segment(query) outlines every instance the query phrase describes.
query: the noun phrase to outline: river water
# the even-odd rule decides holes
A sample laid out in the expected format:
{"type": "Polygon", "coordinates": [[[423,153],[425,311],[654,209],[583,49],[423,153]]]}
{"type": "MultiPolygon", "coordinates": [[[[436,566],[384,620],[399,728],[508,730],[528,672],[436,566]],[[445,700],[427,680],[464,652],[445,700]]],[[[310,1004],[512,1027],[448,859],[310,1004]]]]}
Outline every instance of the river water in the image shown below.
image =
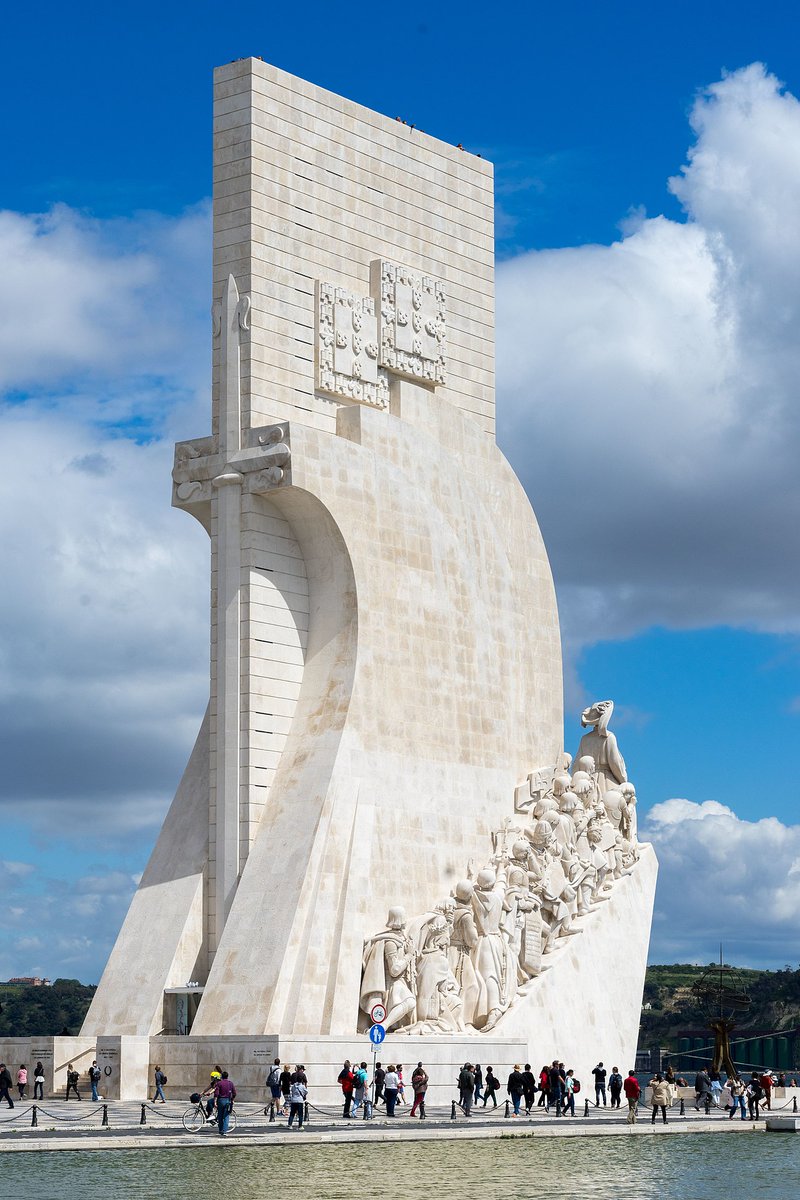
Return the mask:
{"type": "Polygon", "coordinates": [[[1,1157],[2,1194],[14,1200],[132,1200],[159,1197],[182,1200],[221,1195],[230,1200],[355,1200],[389,1197],[393,1200],[532,1200],[555,1195],[575,1200],[651,1200],[719,1200],[733,1190],[765,1200],[796,1196],[800,1183],[800,1135],[763,1133],[569,1138],[515,1138],[492,1140],[237,1148],[232,1146],[191,1149],[7,1154],[1,1157]]]}

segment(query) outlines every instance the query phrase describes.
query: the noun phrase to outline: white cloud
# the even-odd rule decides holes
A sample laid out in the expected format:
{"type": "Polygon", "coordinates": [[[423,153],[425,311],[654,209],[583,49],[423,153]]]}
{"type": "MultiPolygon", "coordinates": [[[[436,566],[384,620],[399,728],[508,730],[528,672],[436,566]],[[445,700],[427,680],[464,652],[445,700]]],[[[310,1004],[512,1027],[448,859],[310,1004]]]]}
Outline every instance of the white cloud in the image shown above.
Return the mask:
{"type": "Polygon", "coordinates": [[[731,809],[714,800],[697,803],[684,799],[672,799],[653,807],[640,831],[641,839],[652,840],[661,864],[650,954],[652,961],[712,961],[722,941],[727,962],[763,968],[796,961],[800,927],[800,825],[785,825],[772,817],[753,822],[739,819],[731,809]]]}
{"type": "Polygon", "coordinates": [[[35,868],[33,864],[15,861],[3,860],[0,863],[0,868],[3,874],[19,879],[24,878],[34,872],[35,868]]]}
{"type": "Polygon", "coordinates": [[[691,117],[696,139],[683,172],[670,183],[688,213],[686,223],[638,214],[616,244],[530,253],[499,265],[497,290],[500,436],[534,501],[555,568],[566,635],[573,646],[607,637],[625,637],[657,623],[675,628],[727,624],[781,632],[800,630],[796,599],[800,583],[800,558],[785,551],[800,521],[800,488],[795,463],[800,417],[796,396],[800,365],[800,217],[795,200],[800,188],[800,103],[757,63],[722,80],[698,97],[691,117]]]}

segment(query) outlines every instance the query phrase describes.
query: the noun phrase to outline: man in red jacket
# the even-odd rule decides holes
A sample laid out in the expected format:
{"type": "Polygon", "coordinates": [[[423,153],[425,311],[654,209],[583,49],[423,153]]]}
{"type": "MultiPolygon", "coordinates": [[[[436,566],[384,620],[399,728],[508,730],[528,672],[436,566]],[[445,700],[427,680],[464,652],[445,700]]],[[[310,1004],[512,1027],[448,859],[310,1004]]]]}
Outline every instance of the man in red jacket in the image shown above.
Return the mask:
{"type": "Polygon", "coordinates": [[[350,1060],[345,1060],[343,1068],[338,1077],[338,1081],[342,1089],[344,1099],[343,1118],[350,1119],[351,1115],[350,1111],[353,1095],[355,1080],[355,1076],[351,1066],[350,1060]]]}
{"type": "Polygon", "coordinates": [[[635,1123],[638,1103],[641,1093],[641,1089],[637,1079],[633,1070],[631,1069],[624,1081],[623,1086],[629,1108],[627,1120],[628,1123],[635,1123]]]}

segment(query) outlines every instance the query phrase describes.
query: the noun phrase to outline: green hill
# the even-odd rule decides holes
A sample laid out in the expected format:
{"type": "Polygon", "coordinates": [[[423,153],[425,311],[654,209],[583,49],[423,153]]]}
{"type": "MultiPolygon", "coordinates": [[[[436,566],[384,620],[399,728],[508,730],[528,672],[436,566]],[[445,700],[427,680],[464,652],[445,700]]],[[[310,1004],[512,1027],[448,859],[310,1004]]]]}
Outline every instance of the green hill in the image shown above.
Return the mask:
{"type": "Polygon", "coordinates": [[[62,1034],[66,1030],[73,1035],[79,1032],[90,1003],[96,989],[96,985],[85,985],[74,979],[56,979],[51,987],[14,984],[0,984],[0,1037],[51,1036],[62,1034]]]}

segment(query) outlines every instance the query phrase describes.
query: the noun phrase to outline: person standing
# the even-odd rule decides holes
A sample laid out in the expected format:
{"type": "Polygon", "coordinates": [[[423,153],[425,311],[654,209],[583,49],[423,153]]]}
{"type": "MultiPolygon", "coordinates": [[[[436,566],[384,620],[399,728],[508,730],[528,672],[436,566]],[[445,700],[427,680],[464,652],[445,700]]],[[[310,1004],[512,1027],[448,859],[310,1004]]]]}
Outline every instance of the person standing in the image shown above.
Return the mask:
{"type": "Polygon", "coordinates": [[[298,1119],[297,1129],[302,1128],[304,1118],[305,1104],[307,1096],[307,1088],[301,1077],[299,1070],[293,1075],[289,1093],[289,1101],[290,1105],[288,1123],[288,1127],[292,1127],[296,1115],[298,1119]]]}
{"type": "Polygon", "coordinates": [[[701,1105],[704,1107],[707,1115],[709,1111],[711,1103],[711,1083],[709,1075],[705,1069],[701,1069],[696,1075],[694,1087],[696,1096],[695,1103],[695,1108],[698,1112],[701,1105]]]}
{"type": "Polygon", "coordinates": [[[608,1084],[610,1095],[611,1107],[619,1109],[623,1084],[623,1078],[620,1073],[618,1067],[614,1066],[611,1074],[608,1079],[608,1084]]]}
{"type": "Polygon", "coordinates": [[[754,1071],[748,1084],[747,1089],[747,1096],[750,1119],[757,1120],[759,1116],[759,1110],[760,1102],[763,1097],[763,1090],[759,1075],[754,1071]]]}
{"type": "Polygon", "coordinates": [[[420,1119],[425,1119],[425,1097],[429,1080],[429,1077],[424,1068],[422,1062],[419,1062],[412,1075],[411,1083],[414,1095],[414,1101],[409,1115],[414,1118],[417,1108],[419,1108],[420,1114],[420,1119]]]}
{"type": "Polygon", "coordinates": [[[281,1085],[280,1081],[281,1073],[281,1063],[279,1058],[276,1058],[270,1068],[265,1082],[265,1086],[270,1098],[273,1113],[281,1107],[281,1085]]]}
{"type": "Polygon", "coordinates": [[[38,1060],[34,1072],[34,1100],[44,1098],[43,1093],[43,1086],[45,1079],[43,1064],[38,1060]]]}
{"type": "Polygon", "coordinates": [[[526,1111],[526,1115],[529,1115],[535,1101],[536,1086],[536,1082],[529,1063],[526,1063],[522,1074],[524,1099],[526,1111]]]}
{"type": "Polygon", "coordinates": [[[486,1107],[488,1099],[492,1099],[494,1108],[498,1107],[496,1093],[500,1085],[499,1079],[494,1075],[492,1066],[488,1066],[485,1081],[483,1107],[486,1107]]]}
{"type": "Polygon", "coordinates": [[[403,1071],[403,1065],[398,1063],[395,1068],[398,1079],[398,1091],[397,1104],[402,1105],[406,1103],[405,1098],[403,1071]]]}
{"type": "Polygon", "coordinates": [[[741,1112],[741,1119],[747,1121],[747,1114],[745,1102],[745,1084],[741,1079],[730,1077],[727,1081],[727,1085],[731,1098],[731,1103],[729,1119],[733,1119],[738,1108],[741,1112]]]}
{"type": "Polygon", "coordinates": [[[0,1063],[0,1101],[5,1100],[9,1108],[14,1109],[14,1103],[11,1097],[10,1092],[13,1085],[11,1074],[4,1063],[0,1063]]]}
{"type": "Polygon", "coordinates": [[[560,1063],[555,1059],[549,1070],[549,1086],[550,1090],[549,1099],[549,1106],[555,1105],[556,1115],[559,1118],[562,1114],[562,1106],[564,1094],[564,1084],[565,1072],[563,1078],[560,1063]]]}
{"type": "Polygon", "coordinates": [[[214,1097],[217,1113],[217,1120],[220,1136],[226,1136],[229,1126],[230,1115],[236,1095],[236,1089],[233,1083],[229,1078],[227,1071],[222,1071],[220,1079],[216,1083],[214,1089],[214,1097]]]}
{"type": "Polygon", "coordinates": [[[460,1104],[466,1117],[470,1117],[475,1083],[475,1079],[471,1064],[465,1063],[460,1072],[457,1081],[459,1090],[460,1104]]]}
{"type": "Polygon", "coordinates": [[[71,1091],[74,1091],[76,1099],[82,1100],[78,1090],[79,1074],[74,1068],[73,1064],[69,1063],[67,1071],[67,1084],[65,1100],[69,1099],[71,1091]]]}
{"type": "MultiPolygon", "coordinates": [[[[641,1093],[641,1088],[636,1077],[633,1069],[631,1069],[624,1081],[623,1086],[628,1106],[628,1111],[627,1122],[631,1124],[635,1123],[639,1101],[641,1093]]],[[[666,1081],[670,1087],[669,1081],[666,1081]]]]}
{"type": "Polygon", "coordinates": [[[474,1094],[474,1102],[476,1106],[483,1097],[483,1076],[482,1069],[480,1064],[476,1064],[474,1070],[475,1079],[474,1094]]]}
{"type": "Polygon", "coordinates": [[[393,1118],[395,1115],[395,1108],[399,1087],[399,1079],[393,1064],[390,1063],[384,1077],[384,1094],[386,1107],[387,1117],[393,1118]]]}
{"type": "Polygon", "coordinates": [[[91,1087],[91,1098],[93,1102],[98,1102],[100,1098],[98,1091],[98,1085],[102,1076],[96,1060],[93,1061],[88,1073],[91,1087]]]}
{"type": "Polygon", "coordinates": [[[337,1080],[340,1084],[343,1095],[343,1119],[350,1119],[352,1115],[350,1111],[353,1097],[354,1085],[355,1076],[351,1066],[350,1060],[345,1060],[342,1070],[339,1074],[337,1080]]]}
{"type": "Polygon", "coordinates": [[[283,1100],[282,1115],[288,1115],[290,1108],[290,1091],[292,1079],[292,1073],[288,1070],[288,1063],[280,1073],[279,1080],[282,1098],[283,1100]]]}
{"type": "MultiPolygon", "coordinates": [[[[166,1103],[163,1090],[163,1086],[167,1081],[167,1077],[161,1069],[160,1065],[156,1065],[154,1072],[154,1082],[155,1088],[153,1102],[154,1104],[158,1099],[162,1104],[166,1103]]],[[[93,1099],[97,1097],[93,1096],[93,1099]]]]}
{"type": "Polygon", "coordinates": [[[655,1124],[657,1112],[660,1107],[661,1110],[663,1123],[667,1123],[666,1106],[671,1103],[671,1092],[670,1085],[662,1077],[660,1073],[656,1073],[652,1080],[650,1081],[652,1113],[651,1123],[655,1124]]]}
{"type": "Polygon", "coordinates": [[[538,1107],[543,1107],[548,1108],[549,1084],[549,1069],[547,1065],[543,1065],[539,1075],[539,1083],[540,1095],[538,1103],[538,1107]]]}
{"type": "Polygon", "coordinates": [[[521,1070],[519,1064],[515,1064],[513,1070],[509,1075],[507,1082],[507,1090],[511,1099],[513,1107],[513,1117],[518,1117],[520,1114],[520,1106],[522,1097],[524,1093],[524,1082],[521,1070]]]}
{"type": "Polygon", "coordinates": [[[607,1105],[606,1094],[606,1082],[607,1072],[601,1060],[596,1067],[592,1071],[595,1081],[596,1108],[600,1106],[600,1098],[602,1095],[603,1106],[607,1105]]]}
{"type": "Polygon", "coordinates": [[[359,1107],[363,1105],[366,1119],[371,1116],[371,1107],[367,1088],[368,1080],[368,1072],[366,1062],[362,1062],[358,1068],[354,1069],[354,1100],[351,1112],[354,1117],[359,1107]]]}
{"type": "Polygon", "coordinates": [[[24,1100],[25,1096],[24,1094],[28,1081],[28,1072],[25,1064],[21,1064],[17,1072],[17,1084],[20,1101],[24,1100]]]}
{"type": "Polygon", "coordinates": [[[761,1076],[760,1080],[764,1095],[764,1102],[762,1107],[771,1110],[771,1095],[773,1084],[772,1076],[769,1071],[765,1071],[761,1076]]]}

